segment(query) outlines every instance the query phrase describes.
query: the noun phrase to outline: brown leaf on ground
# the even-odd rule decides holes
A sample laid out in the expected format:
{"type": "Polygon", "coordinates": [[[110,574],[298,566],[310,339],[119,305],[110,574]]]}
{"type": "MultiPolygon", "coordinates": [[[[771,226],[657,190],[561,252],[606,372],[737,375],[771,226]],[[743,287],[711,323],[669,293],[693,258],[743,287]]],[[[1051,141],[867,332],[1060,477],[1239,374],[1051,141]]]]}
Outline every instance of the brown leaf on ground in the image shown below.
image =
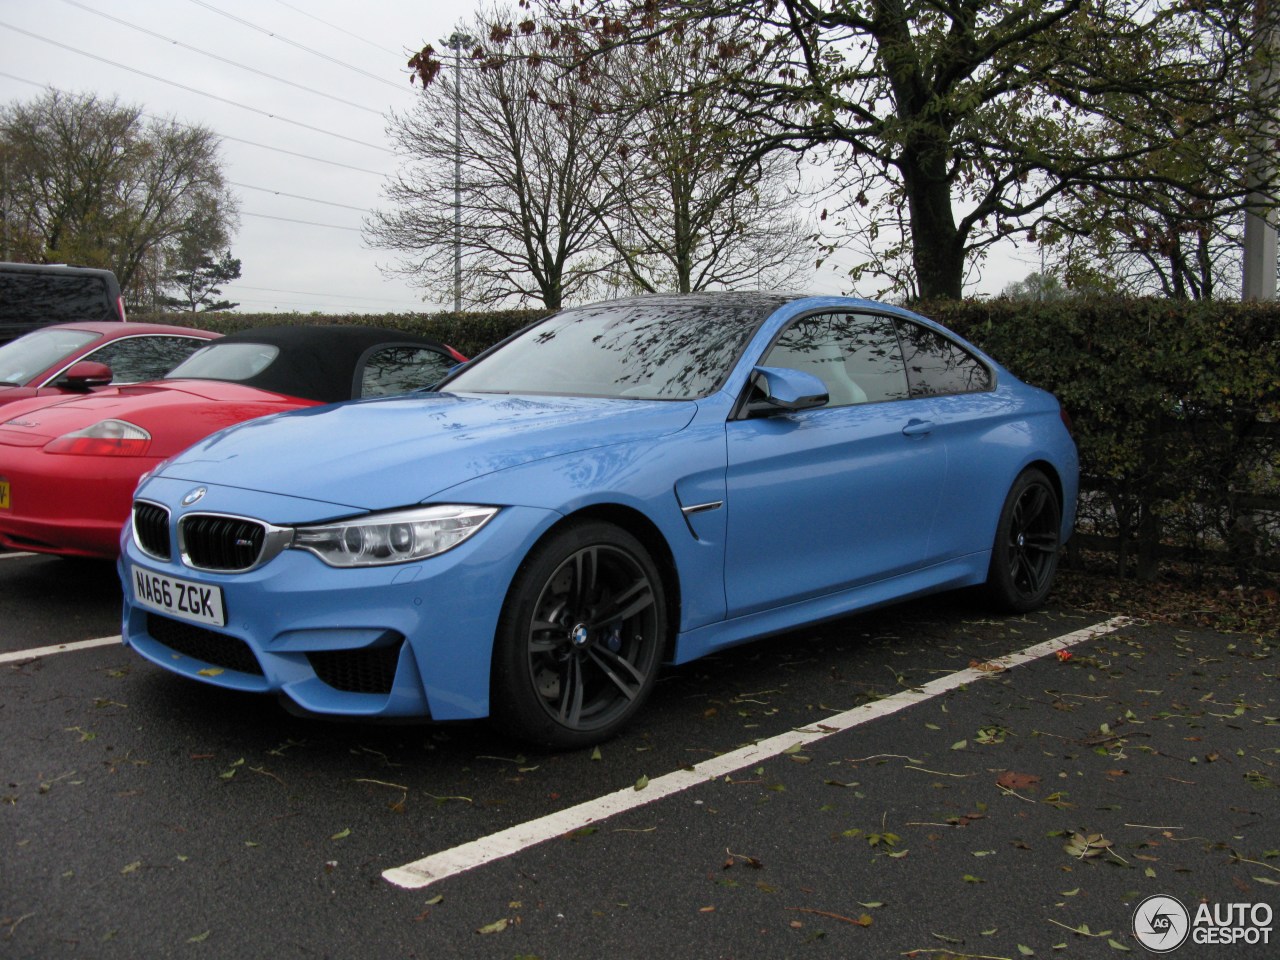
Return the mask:
{"type": "Polygon", "coordinates": [[[997,785],[1008,790],[1018,791],[1033,789],[1039,785],[1041,779],[1038,775],[1021,773],[1013,771],[1004,771],[996,780],[997,785]]]}

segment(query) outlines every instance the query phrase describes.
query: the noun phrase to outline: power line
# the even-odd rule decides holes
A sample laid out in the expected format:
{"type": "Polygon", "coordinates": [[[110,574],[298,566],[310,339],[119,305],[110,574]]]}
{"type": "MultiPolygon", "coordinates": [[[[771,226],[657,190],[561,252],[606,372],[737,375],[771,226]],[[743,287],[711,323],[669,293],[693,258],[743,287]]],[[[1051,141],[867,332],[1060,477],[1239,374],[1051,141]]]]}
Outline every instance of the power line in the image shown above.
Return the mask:
{"type": "MultiPolygon", "coordinates": [[[[385,171],[379,171],[288,150],[225,134],[218,134],[222,139],[234,142],[257,147],[285,155],[338,167],[357,172],[368,174],[382,178],[386,176],[385,171]]],[[[183,126],[189,125],[179,124],[183,126]]]]}
{"type": "Polygon", "coordinates": [[[303,9],[283,0],[275,0],[279,4],[341,33],[391,55],[400,56],[404,55],[403,51],[393,50],[349,31],[344,28],[323,19],[303,9]]]}
{"type": "Polygon", "coordinates": [[[380,75],[369,72],[324,53],[313,49],[282,35],[223,10],[203,0],[189,0],[193,3],[212,12],[273,38],[344,68],[407,93],[414,93],[409,87],[393,83],[380,75]]]}
{"type": "Polygon", "coordinates": [[[64,2],[85,11],[168,43],[235,67],[284,84],[311,94],[319,96],[381,117],[382,111],[317,90],[312,87],[263,71],[255,67],[226,58],[207,50],[158,33],[147,28],[112,15],[75,0],[64,0],[64,2]]]}
{"type": "Polygon", "coordinates": [[[71,46],[2,21],[0,27],[4,27],[27,36],[142,76],[154,80],[270,118],[371,149],[394,155],[394,151],[390,149],[284,117],[267,111],[182,84],[71,46]]]}
{"type": "Polygon", "coordinates": [[[361,228],[332,224],[322,223],[284,217],[249,212],[241,211],[241,216],[248,216],[260,219],[266,219],[297,224],[341,230],[358,233],[362,232],[361,228]]]}
{"type": "Polygon", "coordinates": [[[226,181],[229,185],[271,194],[277,196],[284,197],[351,210],[362,213],[370,212],[367,208],[289,193],[277,190],[231,181],[226,181]]]}
{"type": "Polygon", "coordinates": [[[339,294],[327,294],[314,291],[298,291],[242,285],[235,281],[235,286],[239,289],[288,294],[350,300],[364,300],[374,302],[399,303],[402,299],[369,297],[339,294]]]}
{"type": "MultiPolygon", "coordinates": [[[[381,178],[386,176],[385,171],[374,170],[269,145],[215,131],[221,139],[252,146],[284,155],[338,167],[349,170],[369,174],[381,178]]],[[[51,84],[35,81],[0,70],[0,76],[22,83],[49,90],[71,98],[83,100],[90,99],[87,95],[61,89],[51,84]]],[[[172,118],[159,117],[154,114],[143,112],[142,116],[163,123],[170,123],[189,129],[194,129],[193,125],[184,123],[172,118]]]]}

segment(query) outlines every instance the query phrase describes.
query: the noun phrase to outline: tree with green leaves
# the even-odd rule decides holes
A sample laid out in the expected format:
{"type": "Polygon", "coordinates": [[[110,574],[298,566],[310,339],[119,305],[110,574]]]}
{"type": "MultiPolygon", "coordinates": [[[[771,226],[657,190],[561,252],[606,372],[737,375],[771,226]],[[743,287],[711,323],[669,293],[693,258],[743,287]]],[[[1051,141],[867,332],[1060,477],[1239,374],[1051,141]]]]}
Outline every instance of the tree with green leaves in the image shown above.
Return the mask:
{"type": "Polygon", "coordinates": [[[5,154],[7,213],[12,256],[31,262],[71,262],[113,269],[128,295],[141,287],[151,264],[161,261],[196,229],[211,241],[210,251],[224,246],[236,225],[237,203],[225,182],[218,153],[220,140],[208,128],[146,118],[138,107],[95,96],[74,96],[51,90],[29,102],[14,102],[0,109],[0,149],[5,154]]]}
{"type": "MultiPolygon", "coordinates": [[[[1214,5],[1144,0],[530,0],[529,28],[545,34],[562,72],[583,75],[602,72],[620,47],[653,53],[675,44],[705,50],[720,66],[707,85],[731,92],[738,128],[751,133],[755,156],[781,152],[829,156],[839,176],[840,198],[829,220],[876,242],[877,257],[855,272],[882,272],[900,292],[930,298],[960,298],[967,271],[994,244],[1008,237],[1036,241],[1067,194],[1097,188],[1117,197],[1140,193],[1156,179],[1168,193],[1199,197],[1211,207],[1244,203],[1248,187],[1233,175],[1240,151],[1256,145],[1277,108],[1274,89],[1251,89],[1246,80],[1268,54],[1255,37],[1270,30],[1278,13],[1248,0],[1219,0],[1214,5]],[[1225,150],[1201,150],[1192,167],[1165,162],[1171,145],[1221,143],[1225,150]]],[[[426,78],[436,62],[425,49],[414,64],[426,78]]],[[[1258,184],[1264,197],[1274,195],[1270,174],[1258,184]]]]}
{"type": "Polygon", "coordinates": [[[157,300],[161,306],[190,312],[219,311],[231,310],[240,304],[222,299],[220,286],[235,280],[241,276],[241,259],[232,257],[229,249],[216,258],[202,251],[192,251],[187,259],[176,262],[164,279],[167,287],[178,291],[178,296],[161,295],[157,300]]]}

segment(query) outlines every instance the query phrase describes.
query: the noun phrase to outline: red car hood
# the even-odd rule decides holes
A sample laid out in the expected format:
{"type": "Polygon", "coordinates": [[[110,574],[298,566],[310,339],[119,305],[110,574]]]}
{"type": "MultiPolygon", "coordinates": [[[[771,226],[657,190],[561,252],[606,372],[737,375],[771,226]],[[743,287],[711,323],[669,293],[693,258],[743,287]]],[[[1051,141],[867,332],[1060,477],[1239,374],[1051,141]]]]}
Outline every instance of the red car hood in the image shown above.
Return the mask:
{"type": "Polygon", "coordinates": [[[255,417],[316,404],[312,401],[285,396],[229,382],[206,380],[176,380],[110,388],[87,396],[33,398],[6,404],[0,412],[0,445],[35,446],[106,419],[119,419],[143,428],[153,436],[148,456],[168,456],[215,431],[255,417]]]}

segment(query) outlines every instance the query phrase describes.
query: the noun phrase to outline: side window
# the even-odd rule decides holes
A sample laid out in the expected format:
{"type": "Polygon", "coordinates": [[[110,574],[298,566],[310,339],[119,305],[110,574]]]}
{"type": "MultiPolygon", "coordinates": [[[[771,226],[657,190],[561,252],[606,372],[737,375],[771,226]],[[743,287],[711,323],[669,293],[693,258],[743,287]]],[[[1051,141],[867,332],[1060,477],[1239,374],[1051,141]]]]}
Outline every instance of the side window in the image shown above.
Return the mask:
{"type": "Polygon", "coordinates": [[[940,396],[987,391],[993,387],[991,371],[979,360],[958,344],[934,330],[906,321],[898,321],[912,397],[940,396]]]}
{"type": "Polygon", "coordinates": [[[908,396],[907,378],[893,323],[888,318],[844,313],[832,313],[801,318],[784,331],[762,362],[766,365],[799,370],[815,375],[827,386],[830,397],[829,406],[843,406],[862,403],[904,399],[908,396]]]}
{"type": "Polygon", "coordinates": [[[378,349],[369,356],[364,365],[359,397],[376,397],[397,394],[434,385],[456,364],[454,360],[429,347],[407,346],[391,346],[378,349]]]}
{"type": "Polygon", "coordinates": [[[189,337],[149,335],[133,337],[112,341],[83,358],[111,366],[114,384],[133,383],[158,379],[209,341],[189,337]]]}

